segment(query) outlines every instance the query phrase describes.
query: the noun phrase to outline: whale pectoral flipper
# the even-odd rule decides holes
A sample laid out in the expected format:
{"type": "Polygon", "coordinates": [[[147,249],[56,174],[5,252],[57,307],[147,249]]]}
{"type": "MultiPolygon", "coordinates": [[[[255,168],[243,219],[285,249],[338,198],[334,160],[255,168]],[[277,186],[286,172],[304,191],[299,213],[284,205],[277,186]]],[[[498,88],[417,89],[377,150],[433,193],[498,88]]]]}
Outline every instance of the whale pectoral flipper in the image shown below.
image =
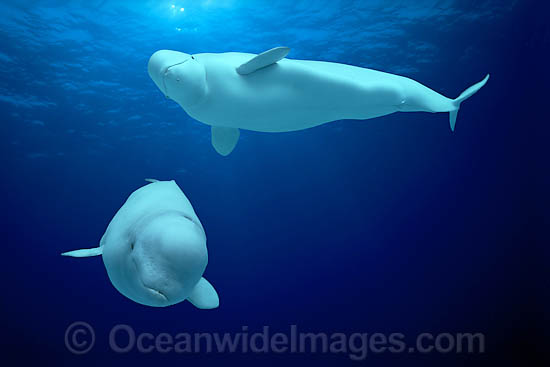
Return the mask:
{"type": "Polygon", "coordinates": [[[194,306],[200,309],[211,309],[219,307],[219,298],[217,293],[214,288],[205,278],[201,277],[193,289],[188,299],[194,306]]]}
{"type": "Polygon", "coordinates": [[[264,52],[254,57],[247,62],[239,66],[236,70],[238,74],[245,75],[252,73],[255,71],[273,64],[285,58],[290,51],[290,48],[286,47],[277,47],[270,50],[264,52]]]}
{"type": "Polygon", "coordinates": [[[61,255],[63,256],[78,257],[88,257],[102,255],[102,253],[103,247],[101,246],[99,247],[87,249],[81,249],[62,253],[61,255]]]}
{"type": "Polygon", "coordinates": [[[238,128],[223,127],[215,126],[211,126],[211,138],[212,144],[214,148],[217,152],[223,156],[229,155],[235,147],[239,139],[240,133],[238,128]]]}

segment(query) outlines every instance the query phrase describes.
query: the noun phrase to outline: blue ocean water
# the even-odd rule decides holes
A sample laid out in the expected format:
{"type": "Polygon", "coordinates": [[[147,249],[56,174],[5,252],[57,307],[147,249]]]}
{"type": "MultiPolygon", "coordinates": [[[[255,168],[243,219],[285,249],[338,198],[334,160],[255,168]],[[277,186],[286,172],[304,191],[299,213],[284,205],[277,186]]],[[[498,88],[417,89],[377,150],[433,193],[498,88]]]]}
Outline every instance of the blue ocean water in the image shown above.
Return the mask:
{"type": "Polygon", "coordinates": [[[541,327],[534,324],[541,309],[537,283],[530,282],[530,271],[542,261],[527,247],[524,192],[529,175],[522,154],[526,144],[528,73],[541,61],[530,58],[536,52],[548,53],[549,27],[534,2],[514,0],[320,1],[209,0],[149,1],[37,1],[0,2],[0,130],[3,246],[1,319],[3,354],[28,362],[54,365],[249,364],[336,365],[372,363],[378,365],[484,365],[497,361],[521,361],[536,354],[541,327]],[[236,51],[258,53],[280,45],[291,47],[290,58],[330,61],[366,67],[410,77],[451,98],[491,72],[489,84],[462,105],[455,133],[450,133],[447,114],[401,113],[365,121],[339,121],[303,131],[273,134],[244,131],[233,154],[221,158],[210,145],[210,128],[194,120],[158,90],[147,74],[147,60],[157,49],[172,49],[188,53],[236,51]],[[131,192],[150,178],[175,180],[190,199],[206,230],[210,260],[205,274],[220,294],[220,309],[200,311],[186,302],[166,309],[146,308],[125,298],[112,287],[100,258],[70,259],[59,256],[62,251],[96,246],[112,217],[131,192]],[[113,351],[108,337],[114,325],[127,324],[138,333],[238,333],[244,330],[288,333],[293,324],[306,333],[402,333],[411,344],[420,333],[483,333],[486,353],[411,353],[373,352],[356,362],[346,353],[285,352],[185,353],[134,350],[123,354],[113,351]],[[86,355],[74,355],[66,346],[66,329],[77,320],[88,323],[95,330],[95,345],[86,355]]]}

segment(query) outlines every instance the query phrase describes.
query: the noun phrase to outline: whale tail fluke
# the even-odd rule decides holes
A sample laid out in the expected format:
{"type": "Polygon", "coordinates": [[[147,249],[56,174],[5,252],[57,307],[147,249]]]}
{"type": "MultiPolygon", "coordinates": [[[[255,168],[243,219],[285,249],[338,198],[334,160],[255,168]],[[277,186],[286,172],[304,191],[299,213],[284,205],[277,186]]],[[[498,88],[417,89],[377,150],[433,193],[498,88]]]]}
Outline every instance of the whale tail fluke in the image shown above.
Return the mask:
{"type": "Polygon", "coordinates": [[[456,121],[459,109],[462,102],[472,96],[486,84],[488,80],[490,75],[488,73],[485,78],[481,81],[473,85],[468,88],[463,92],[455,99],[452,102],[455,108],[455,109],[450,111],[450,126],[452,131],[456,130],[455,129],[456,121]]]}

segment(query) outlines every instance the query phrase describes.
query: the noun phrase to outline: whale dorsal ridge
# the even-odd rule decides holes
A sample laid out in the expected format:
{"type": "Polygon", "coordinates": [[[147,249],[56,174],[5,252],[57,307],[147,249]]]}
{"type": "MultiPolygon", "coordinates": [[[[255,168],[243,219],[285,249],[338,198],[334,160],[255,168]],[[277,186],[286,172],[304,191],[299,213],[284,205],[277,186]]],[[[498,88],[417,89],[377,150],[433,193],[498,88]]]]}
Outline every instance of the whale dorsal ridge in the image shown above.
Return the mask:
{"type": "Polygon", "coordinates": [[[276,47],[260,54],[254,57],[245,63],[241,65],[236,69],[238,74],[245,75],[252,73],[260,69],[276,63],[286,57],[289,52],[290,52],[290,48],[286,47],[276,47]]]}

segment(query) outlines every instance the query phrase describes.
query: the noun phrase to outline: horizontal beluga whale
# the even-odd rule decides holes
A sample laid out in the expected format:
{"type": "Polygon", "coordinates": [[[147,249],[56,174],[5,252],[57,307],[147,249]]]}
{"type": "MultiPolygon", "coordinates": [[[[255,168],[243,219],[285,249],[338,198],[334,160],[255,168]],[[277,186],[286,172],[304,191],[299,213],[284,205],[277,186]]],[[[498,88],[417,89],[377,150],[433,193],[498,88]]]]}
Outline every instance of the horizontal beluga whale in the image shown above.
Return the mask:
{"type": "Polygon", "coordinates": [[[211,126],[212,144],[217,152],[225,156],[232,152],[238,141],[241,129],[263,132],[285,132],[306,129],[336,120],[349,119],[369,119],[401,111],[450,112],[450,127],[454,131],[458,111],[462,102],[478,91],[487,82],[489,75],[466,90],[455,99],[450,99],[409,78],[369,69],[337,63],[287,59],[290,48],[278,47],[257,55],[237,52],[188,54],[169,50],[161,50],[154,53],[148,63],[148,73],[156,85],[166,96],[180,105],[192,118],[211,126]]]}
{"type": "Polygon", "coordinates": [[[208,261],[205,231],[188,199],[174,181],[147,180],[151,183],[132,193],[110,222],[100,242],[99,247],[65,252],[63,256],[82,257],[101,255],[109,278],[116,289],[131,300],[144,305],[156,307],[165,307],[187,300],[197,307],[203,309],[218,308],[219,300],[217,293],[210,283],[202,277],[208,261]]]}

